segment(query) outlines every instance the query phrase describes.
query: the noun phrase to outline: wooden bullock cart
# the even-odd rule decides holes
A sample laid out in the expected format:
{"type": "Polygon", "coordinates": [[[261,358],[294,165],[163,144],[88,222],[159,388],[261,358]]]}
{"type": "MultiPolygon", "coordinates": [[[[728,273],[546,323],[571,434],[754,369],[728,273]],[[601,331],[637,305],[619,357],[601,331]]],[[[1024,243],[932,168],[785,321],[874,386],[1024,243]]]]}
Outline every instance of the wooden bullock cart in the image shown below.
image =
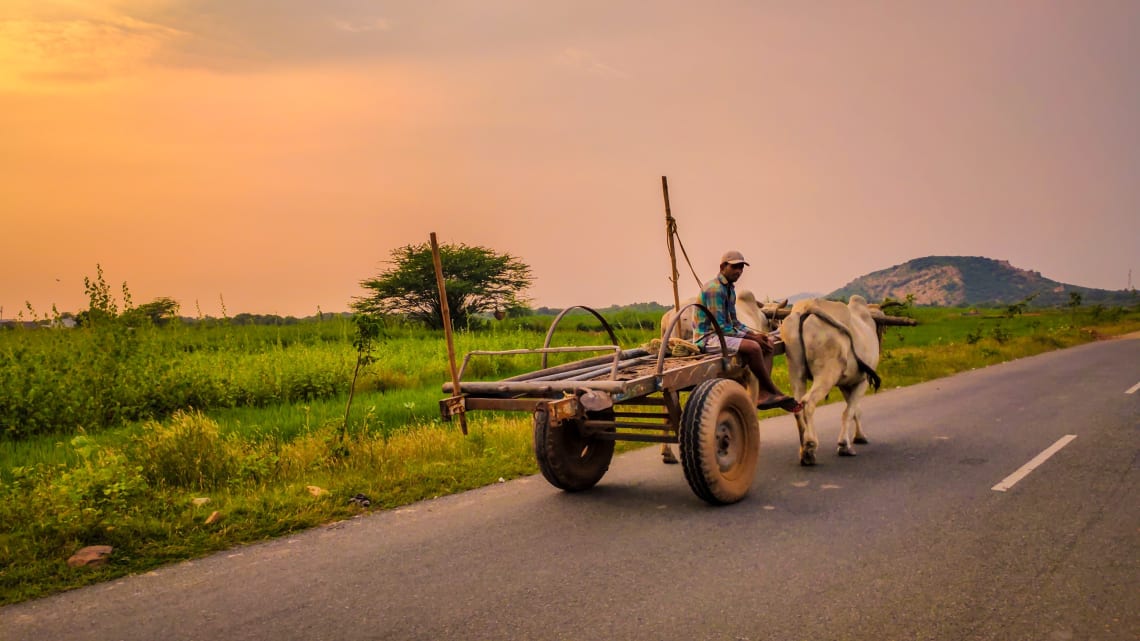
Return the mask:
{"type": "MultiPolygon", "coordinates": [[[[745,363],[736,355],[705,354],[670,356],[668,346],[681,314],[663,331],[661,351],[652,353],[644,349],[621,349],[609,323],[594,309],[578,306],[562,311],[551,324],[541,348],[468,352],[452,383],[443,384],[443,391],[452,395],[439,402],[445,420],[472,410],[526,411],[533,414],[534,451],[542,475],[555,487],[571,492],[589,489],[599,482],[610,466],[616,440],[678,444],[685,478],[696,496],[712,504],[728,504],[742,499],[751,488],[759,461],[759,425],[755,402],[760,388],[745,363]],[[611,345],[575,347],[551,347],[551,339],[563,316],[575,308],[594,314],[610,337],[611,345]],[[463,381],[464,375],[473,357],[492,357],[536,353],[542,357],[541,369],[498,381],[463,381]],[[549,354],[603,353],[555,366],[547,366],[549,354]]],[[[882,326],[914,324],[914,320],[876,314],[881,336],[882,326]]],[[[687,306],[709,311],[696,303],[687,306]]]]}

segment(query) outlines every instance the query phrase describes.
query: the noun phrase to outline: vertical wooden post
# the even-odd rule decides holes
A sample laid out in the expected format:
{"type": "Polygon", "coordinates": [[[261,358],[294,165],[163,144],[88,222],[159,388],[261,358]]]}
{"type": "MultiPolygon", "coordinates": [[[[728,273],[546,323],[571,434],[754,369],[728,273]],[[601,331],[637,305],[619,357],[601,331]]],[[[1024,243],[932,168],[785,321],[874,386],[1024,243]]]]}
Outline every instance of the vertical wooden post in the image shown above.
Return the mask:
{"type": "Polygon", "coordinates": [[[671,267],[671,275],[670,279],[672,284],[675,311],[679,310],[679,304],[678,281],[679,276],[676,265],[675,252],[675,234],[676,226],[675,219],[672,217],[669,198],[667,180],[667,176],[661,176],[665,209],[666,221],[667,244],[671,267]]]}
{"type": "MultiPolygon", "coordinates": [[[[431,232],[430,239],[434,268],[440,299],[449,364],[454,396],[461,396],[458,374],[456,364],[450,315],[449,306],[447,300],[441,260],[436,234],[431,232]]],[[[467,435],[467,429],[465,413],[459,413],[462,434],[467,435]]]]}
{"type": "MultiPolygon", "coordinates": [[[[674,312],[679,311],[679,301],[678,284],[679,274],[677,270],[675,254],[676,223],[671,214],[671,209],[668,191],[667,177],[662,175],[661,179],[665,209],[665,223],[667,238],[667,246],[670,260],[671,272],[670,279],[672,286],[674,301],[674,312]]],[[[669,410],[670,420],[673,426],[679,428],[680,423],[678,411],[679,405],[679,397],[667,392],[664,395],[666,406],[669,410]],[[672,405],[673,401],[676,401],[676,406],[672,405]]],[[[668,443],[661,443],[661,450],[662,462],[668,464],[677,464],[679,461],[673,453],[668,443]]],[[[668,346],[663,344],[661,350],[667,350],[668,346]]]]}

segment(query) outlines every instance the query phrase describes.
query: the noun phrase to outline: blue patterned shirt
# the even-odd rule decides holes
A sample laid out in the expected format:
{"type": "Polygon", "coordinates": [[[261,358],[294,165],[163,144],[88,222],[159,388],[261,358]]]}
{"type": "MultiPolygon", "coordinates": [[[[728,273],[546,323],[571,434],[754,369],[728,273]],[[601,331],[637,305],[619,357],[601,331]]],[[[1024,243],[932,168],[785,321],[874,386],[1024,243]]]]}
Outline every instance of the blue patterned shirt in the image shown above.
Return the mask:
{"type": "MultiPolygon", "coordinates": [[[[699,298],[699,302],[709,309],[716,321],[720,326],[725,336],[744,336],[748,331],[746,326],[738,320],[736,313],[736,297],[734,285],[727,280],[723,274],[718,274],[716,278],[708,282],[701,292],[699,298]]],[[[697,310],[696,314],[698,319],[696,335],[703,338],[716,334],[716,330],[711,320],[702,311],[697,310]]]]}

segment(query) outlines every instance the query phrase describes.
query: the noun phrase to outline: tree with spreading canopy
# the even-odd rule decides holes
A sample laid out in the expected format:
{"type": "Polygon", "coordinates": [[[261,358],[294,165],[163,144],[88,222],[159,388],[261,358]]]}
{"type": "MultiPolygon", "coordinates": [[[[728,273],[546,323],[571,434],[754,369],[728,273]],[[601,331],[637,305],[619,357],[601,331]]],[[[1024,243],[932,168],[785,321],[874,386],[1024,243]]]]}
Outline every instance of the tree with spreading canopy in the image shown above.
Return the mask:
{"type": "Polygon", "coordinates": [[[180,306],[178,302],[169,297],[159,297],[150,302],[142,304],[127,311],[122,314],[123,318],[131,320],[145,318],[155,325],[162,326],[173,320],[177,319],[180,306]]]}
{"type": "MultiPolygon", "coordinates": [[[[448,305],[453,325],[457,327],[467,326],[471,317],[477,314],[525,308],[526,299],[521,295],[533,282],[530,267],[512,255],[477,246],[445,244],[439,247],[448,305]]],[[[390,263],[392,267],[375,277],[361,281],[361,286],[372,291],[369,295],[356,298],[351,305],[358,313],[402,315],[435,329],[443,329],[443,317],[430,245],[424,244],[408,245],[392,250],[390,263]]]]}

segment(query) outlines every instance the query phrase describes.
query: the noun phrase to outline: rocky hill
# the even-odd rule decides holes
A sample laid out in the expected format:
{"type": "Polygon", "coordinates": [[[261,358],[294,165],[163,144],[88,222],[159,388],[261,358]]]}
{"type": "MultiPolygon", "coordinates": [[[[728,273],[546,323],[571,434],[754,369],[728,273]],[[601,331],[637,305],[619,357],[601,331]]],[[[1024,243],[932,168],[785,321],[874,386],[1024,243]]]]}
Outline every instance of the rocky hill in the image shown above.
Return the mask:
{"type": "Polygon", "coordinates": [[[1006,261],[980,257],[950,256],[932,256],[916,259],[862,276],[829,294],[828,298],[844,299],[858,293],[874,303],[888,297],[903,301],[909,293],[914,295],[914,304],[944,306],[1005,305],[1016,303],[1036,294],[1030,304],[1036,306],[1055,306],[1069,304],[1071,291],[1080,293],[1083,304],[1127,305],[1137,303],[1135,291],[1093,289],[1059,282],[1043,277],[1040,272],[1020,269],[1006,261]]]}

